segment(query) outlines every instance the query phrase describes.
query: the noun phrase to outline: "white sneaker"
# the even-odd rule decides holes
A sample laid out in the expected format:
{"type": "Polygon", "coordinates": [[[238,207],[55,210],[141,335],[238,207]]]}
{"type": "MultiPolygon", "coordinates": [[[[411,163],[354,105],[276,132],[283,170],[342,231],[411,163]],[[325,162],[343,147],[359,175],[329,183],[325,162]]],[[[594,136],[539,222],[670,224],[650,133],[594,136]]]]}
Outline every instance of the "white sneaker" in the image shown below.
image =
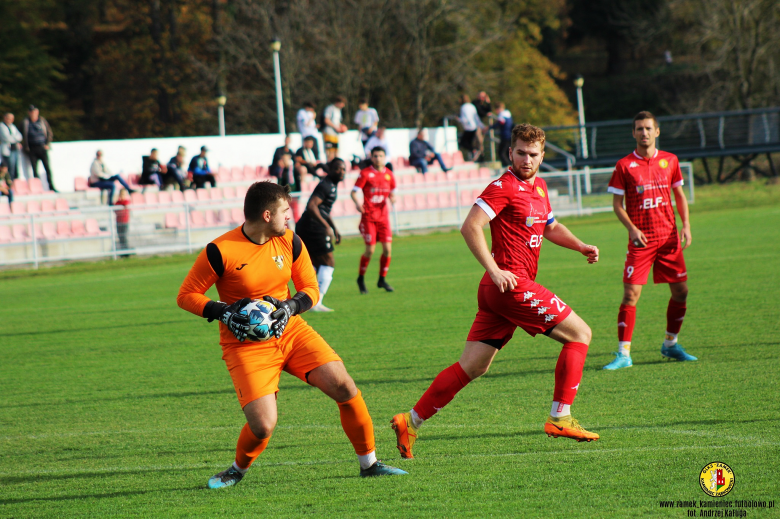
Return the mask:
{"type": "Polygon", "coordinates": [[[325,306],[320,303],[318,303],[318,304],[312,307],[310,311],[319,312],[330,312],[335,311],[325,306]]]}

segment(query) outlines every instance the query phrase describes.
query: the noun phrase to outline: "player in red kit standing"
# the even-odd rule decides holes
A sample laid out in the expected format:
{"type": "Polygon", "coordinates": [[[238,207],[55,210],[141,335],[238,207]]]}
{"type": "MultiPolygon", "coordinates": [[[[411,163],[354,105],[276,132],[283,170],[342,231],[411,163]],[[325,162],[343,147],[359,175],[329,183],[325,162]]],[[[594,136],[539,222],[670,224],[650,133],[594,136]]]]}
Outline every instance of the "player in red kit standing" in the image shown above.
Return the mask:
{"type": "Polygon", "coordinates": [[[603,368],[609,370],[631,367],[633,363],[630,354],[631,342],[636,316],[636,306],[652,265],[654,283],[669,283],[671,295],[667,310],[667,327],[661,353],[664,357],[680,361],[696,361],[697,358],[687,353],[676,341],[686,312],[687,286],[687,272],[682,251],[690,245],[692,240],[687,200],[683,190],[683,180],[677,156],[656,149],[656,139],[660,134],[660,129],[656,118],[650,112],[642,111],[634,119],[633,135],[637,143],[636,150],[618,162],[607,190],[613,194],[613,207],[618,218],[629,231],[628,252],[623,275],[624,293],[618,316],[618,335],[619,349],[614,360],[603,368]],[[671,202],[672,190],[682,223],[682,244],[676,228],[676,222],[671,202]]]}
{"type": "Polygon", "coordinates": [[[440,373],[410,412],[397,414],[391,422],[402,458],[413,458],[412,449],[421,425],[449,403],[469,382],[486,373],[495,355],[511,338],[516,328],[520,327],[531,336],[541,333],[563,344],[555,370],[555,385],[551,412],[543,428],[549,436],[561,436],[583,441],[598,440],[600,435],[585,430],[571,417],[570,408],[579,387],[591,334],[589,326],[556,295],[535,281],[541,245],[544,239],[584,254],[589,264],[598,262],[598,247],[584,244],[554,218],[545,181],[536,175],[544,155],[545,133],[539,128],[525,123],[513,128],[509,153],[512,165],[503,175],[485,188],[468,215],[461,230],[468,247],[486,271],[480,283],[478,293],[478,311],[467,338],[460,360],[440,373]],[[492,251],[488,247],[482,228],[489,222],[492,240],[492,251]]]}
{"type": "Polygon", "coordinates": [[[394,290],[386,281],[386,276],[388,272],[391,258],[392,231],[390,225],[388,198],[391,203],[395,203],[394,191],[396,186],[395,179],[392,171],[385,167],[386,161],[386,151],[380,147],[374,147],[371,152],[371,166],[361,171],[352,191],[351,196],[361,214],[359,229],[366,245],[365,253],[360,257],[359,275],[357,282],[361,294],[368,294],[363,277],[367,269],[376,246],[377,241],[381,242],[383,252],[380,258],[380,270],[377,287],[382,288],[389,292],[394,290]],[[363,194],[363,203],[358,202],[357,193],[362,190],[363,194]]]}

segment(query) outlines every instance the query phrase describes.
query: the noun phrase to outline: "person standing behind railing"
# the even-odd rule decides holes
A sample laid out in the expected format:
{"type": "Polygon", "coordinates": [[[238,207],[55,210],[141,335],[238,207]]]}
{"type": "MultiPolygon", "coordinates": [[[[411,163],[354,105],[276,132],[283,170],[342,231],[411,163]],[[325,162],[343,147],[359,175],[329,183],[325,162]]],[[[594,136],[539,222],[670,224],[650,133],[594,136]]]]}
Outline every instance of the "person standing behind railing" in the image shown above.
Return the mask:
{"type": "Polygon", "coordinates": [[[499,146],[498,155],[503,167],[508,167],[510,163],[508,152],[511,142],[512,129],[514,125],[512,115],[503,102],[497,103],[497,116],[496,121],[493,125],[493,129],[497,130],[499,135],[499,146]]]}
{"type": "Polygon", "coordinates": [[[9,200],[9,204],[13,202],[12,180],[8,171],[8,168],[5,162],[0,162],[0,195],[7,196],[9,200]]]}
{"type": "Polygon", "coordinates": [[[2,155],[2,161],[8,166],[11,179],[16,179],[21,171],[19,160],[19,152],[23,138],[22,134],[14,124],[14,116],[11,112],[3,115],[3,121],[0,125],[0,155],[2,155]]]}
{"type": "Polygon", "coordinates": [[[37,166],[39,161],[42,162],[47,176],[48,188],[55,193],[58,191],[54,188],[48,154],[53,137],[53,133],[49,124],[44,117],[40,117],[38,108],[33,105],[29,106],[28,118],[24,119],[22,134],[23,134],[24,148],[29,157],[32,167],[34,177],[38,178],[37,166]]]}
{"type": "MultiPolygon", "coordinates": [[[[129,195],[128,190],[124,188],[120,190],[119,197],[115,204],[115,205],[123,207],[115,211],[116,219],[118,242],[118,248],[123,251],[125,251],[129,248],[127,236],[128,232],[130,217],[130,211],[128,207],[131,202],[129,195]]],[[[128,254],[122,254],[121,257],[128,257],[128,254]]]]}

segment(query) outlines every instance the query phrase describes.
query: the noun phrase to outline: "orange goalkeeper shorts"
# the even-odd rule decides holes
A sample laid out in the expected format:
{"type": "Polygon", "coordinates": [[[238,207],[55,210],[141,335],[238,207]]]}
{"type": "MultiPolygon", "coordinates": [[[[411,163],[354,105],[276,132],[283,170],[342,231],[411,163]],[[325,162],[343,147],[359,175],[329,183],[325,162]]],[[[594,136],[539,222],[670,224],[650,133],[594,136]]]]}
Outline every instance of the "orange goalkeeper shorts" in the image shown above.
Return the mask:
{"type": "Polygon", "coordinates": [[[295,316],[290,319],[281,338],[269,340],[265,342],[247,342],[229,346],[223,350],[223,358],[230,373],[238,399],[242,408],[255,399],[277,392],[279,379],[283,370],[307,383],[307,373],[324,364],[342,360],[320,335],[299,316],[295,316]]]}

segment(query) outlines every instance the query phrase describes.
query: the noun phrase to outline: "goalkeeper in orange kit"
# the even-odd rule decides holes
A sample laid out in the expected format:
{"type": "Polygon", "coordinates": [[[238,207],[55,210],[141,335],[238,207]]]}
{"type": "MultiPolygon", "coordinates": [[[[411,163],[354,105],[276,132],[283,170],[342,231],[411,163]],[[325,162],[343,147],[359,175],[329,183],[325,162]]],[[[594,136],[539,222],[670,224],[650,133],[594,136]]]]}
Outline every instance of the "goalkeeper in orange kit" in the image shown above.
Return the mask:
{"type": "Polygon", "coordinates": [[[235,461],[228,469],[213,476],[208,483],[209,488],[224,488],[238,483],[254,461],[266,448],[277,422],[276,395],[281,372],[285,371],[318,388],[337,402],[343,427],[359,458],[361,476],[399,475],[407,472],[384,464],[376,458],[373,424],[362,396],[338,355],[299,315],[310,309],[319,298],[317,279],[308,253],[300,238],[285,226],[290,217],[289,189],[268,182],[257,182],[249,188],[244,203],[245,224],[211,241],[201,253],[181,286],[177,300],[181,308],[208,319],[220,321],[220,341],[225,361],[247,421],[238,438],[235,461]],[[240,309],[254,299],[263,299],[275,305],[273,332],[275,337],[265,342],[246,342],[249,318],[239,314],[240,309]],[[215,284],[221,299],[232,304],[211,300],[203,294],[215,284]],[[292,279],[297,293],[291,297],[288,283],[292,279]]]}

